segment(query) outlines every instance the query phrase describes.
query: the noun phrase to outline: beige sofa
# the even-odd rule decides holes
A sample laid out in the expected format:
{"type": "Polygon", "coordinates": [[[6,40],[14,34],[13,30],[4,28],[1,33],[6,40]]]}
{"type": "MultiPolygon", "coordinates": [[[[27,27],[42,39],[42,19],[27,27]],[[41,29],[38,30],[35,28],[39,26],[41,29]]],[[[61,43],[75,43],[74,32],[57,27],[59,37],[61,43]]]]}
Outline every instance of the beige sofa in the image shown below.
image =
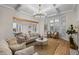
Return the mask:
{"type": "Polygon", "coordinates": [[[28,34],[20,33],[21,34],[17,35],[16,34],[17,42],[20,43],[26,42],[26,44],[36,41],[34,40],[37,39],[39,36],[39,34],[35,33],[28,34]]]}
{"type": "Polygon", "coordinates": [[[13,38],[10,40],[5,41],[7,40],[0,40],[0,55],[10,55],[14,54],[19,55],[27,55],[38,54],[34,52],[34,47],[33,46],[31,47],[26,48],[26,43],[25,42],[21,44],[18,44],[16,40],[14,39],[16,38],[13,38]]]}

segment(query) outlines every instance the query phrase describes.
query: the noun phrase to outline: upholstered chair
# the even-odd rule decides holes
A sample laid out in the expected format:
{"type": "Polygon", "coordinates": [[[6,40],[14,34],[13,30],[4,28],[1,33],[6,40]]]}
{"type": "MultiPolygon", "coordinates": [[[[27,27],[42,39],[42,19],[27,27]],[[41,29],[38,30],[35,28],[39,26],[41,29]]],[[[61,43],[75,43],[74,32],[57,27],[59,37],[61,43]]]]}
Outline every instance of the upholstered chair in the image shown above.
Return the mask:
{"type": "Polygon", "coordinates": [[[14,36],[13,38],[11,38],[8,40],[7,41],[11,50],[14,52],[18,50],[20,50],[26,48],[26,42],[19,44],[18,45],[17,40],[14,36]]]}

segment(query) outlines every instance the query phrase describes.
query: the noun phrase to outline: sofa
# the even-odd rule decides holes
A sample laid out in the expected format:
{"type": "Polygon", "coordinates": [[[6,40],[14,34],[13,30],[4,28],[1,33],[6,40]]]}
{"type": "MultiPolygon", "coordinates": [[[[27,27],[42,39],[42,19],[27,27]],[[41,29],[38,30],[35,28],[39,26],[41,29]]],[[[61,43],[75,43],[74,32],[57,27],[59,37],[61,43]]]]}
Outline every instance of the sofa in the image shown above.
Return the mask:
{"type": "Polygon", "coordinates": [[[33,33],[27,34],[21,33],[17,35],[16,34],[17,42],[20,43],[26,42],[26,44],[36,41],[34,40],[36,39],[40,36],[39,35],[38,33],[33,33]]]}
{"type": "Polygon", "coordinates": [[[16,55],[14,54],[19,55],[28,55],[37,54],[39,53],[35,53],[34,48],[34,46],[31,46],[26,48],[26,47],[25,43],[19,44],[14,40],[14,38],[11,40],[0,40],[0,55],[16,55]]]}

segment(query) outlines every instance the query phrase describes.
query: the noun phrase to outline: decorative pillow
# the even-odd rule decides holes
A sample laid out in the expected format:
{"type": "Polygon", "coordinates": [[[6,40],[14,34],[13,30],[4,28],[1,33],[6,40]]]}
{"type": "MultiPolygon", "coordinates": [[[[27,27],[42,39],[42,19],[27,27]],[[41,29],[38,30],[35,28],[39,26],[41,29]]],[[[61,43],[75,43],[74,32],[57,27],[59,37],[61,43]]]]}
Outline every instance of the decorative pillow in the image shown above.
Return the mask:
{"type": "Polygon", "coordinates": [[[7,41],[9,45],[12,45],[17,44],[17,39],[14,37],[12,38],[7,41]]]}
{"type": "Polygon", "coordinates": [[[28,34],[26,36],[28,41],[29,39],[30,41],[30,35],[28,34]]]}
{"type": "Polygon", "coordinates": [[[25,37],[23,36],[18,36],[17,39],[17,43],[22,44],[20,43],[26,42],[25,37]]]}

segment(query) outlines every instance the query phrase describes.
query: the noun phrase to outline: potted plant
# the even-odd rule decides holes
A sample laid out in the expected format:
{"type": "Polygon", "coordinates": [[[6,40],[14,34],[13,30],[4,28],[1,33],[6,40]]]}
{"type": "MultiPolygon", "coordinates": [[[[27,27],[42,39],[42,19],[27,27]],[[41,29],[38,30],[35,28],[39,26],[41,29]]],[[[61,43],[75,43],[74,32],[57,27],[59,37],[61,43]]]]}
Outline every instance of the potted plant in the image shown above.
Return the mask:
{"type": "Polygon", "coordinates": [[[73,36],[72,35],[77,33],[72,24],[71,24],[69,29],[68,29],[66,33],[69,35],[70,35],[69,38],[70,43],[70,47],[74,49],[77,49],[79,47],[74,43],[73,36]]]}

